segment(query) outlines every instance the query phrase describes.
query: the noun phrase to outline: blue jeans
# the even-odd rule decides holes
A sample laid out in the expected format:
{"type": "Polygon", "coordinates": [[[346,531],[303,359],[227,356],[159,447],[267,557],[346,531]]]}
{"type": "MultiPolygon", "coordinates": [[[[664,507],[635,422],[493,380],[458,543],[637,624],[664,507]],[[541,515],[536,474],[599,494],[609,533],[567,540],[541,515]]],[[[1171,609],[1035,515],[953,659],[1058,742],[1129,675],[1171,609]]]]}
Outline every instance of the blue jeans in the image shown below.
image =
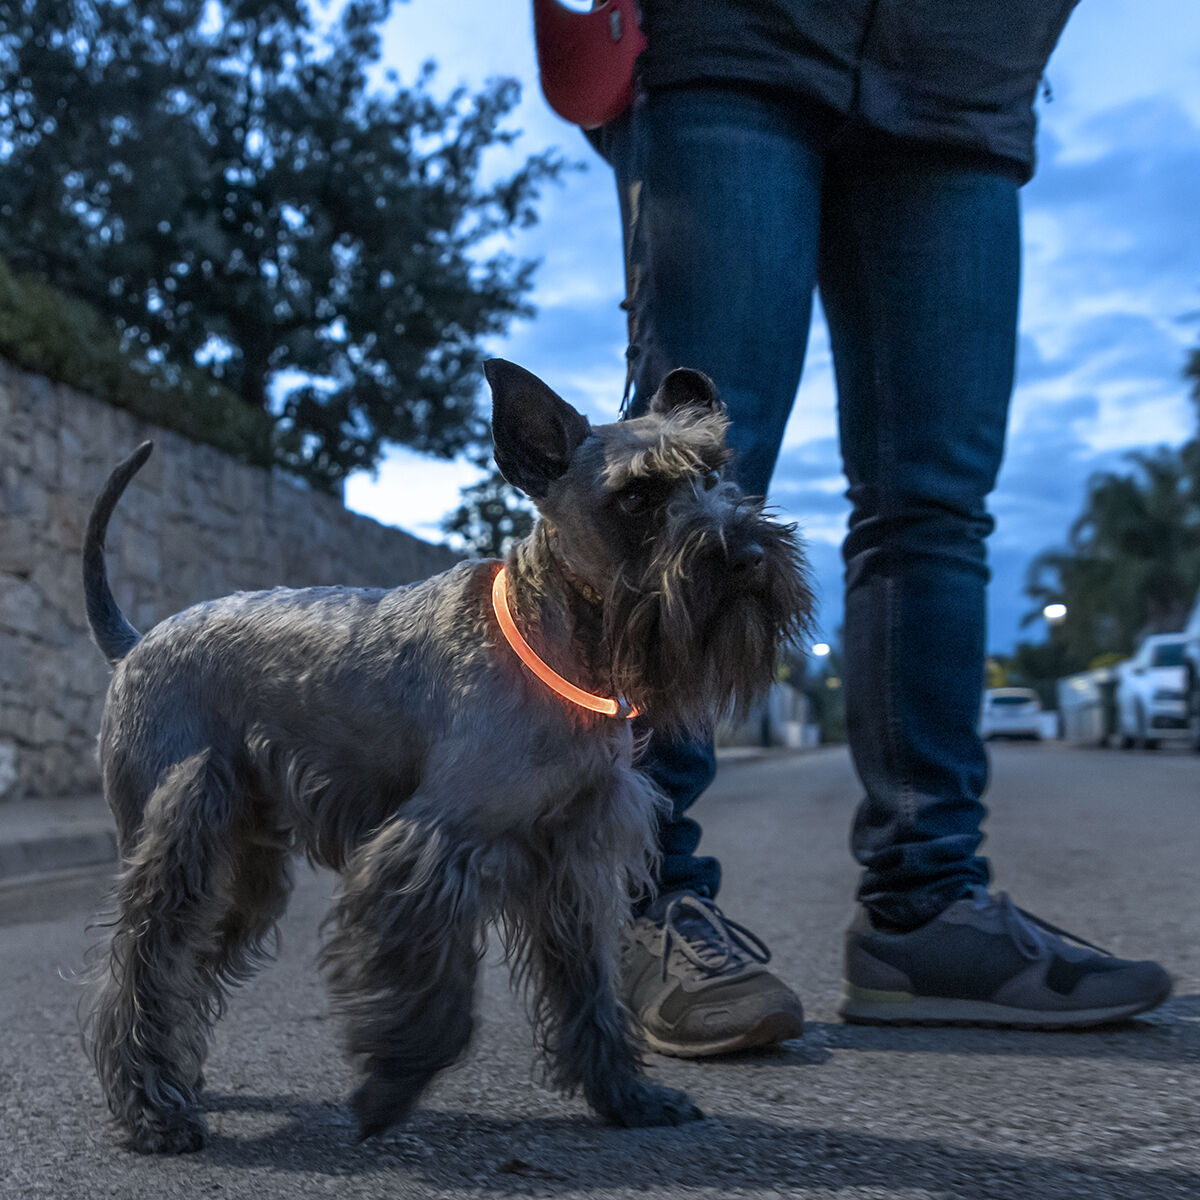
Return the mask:
{"type": "MultiPolygon", "coordinates": [[[[988,760],[976,727],[985,660],[986,537],[993,525],[985,504],[1001,462],[1014,367],[1020,248],[1017,183],[1001,166],[844,127],[780,98],[707,86],[652,93],[602,135],[602,149],[616,170],[626,234],[632,413],[642,411],[666,370],[684,364],[712,375],[729,410],[737,479],[746,492],[765,495],[801,375],[815,286],[819,287],[830,332],[837,381],[840,444],[852,510],[845,544],[844,678],[850,748],[865,795],[854,819],[851,849],[864,870],[858,896],[878,920],[900,927],[920,925],[974,885],[989,882],[988,864],[978,854],[988,760]]],[[[686,811],[713,778],[712,745],[654,738],[642,766],[672,798],[673,813],[662,829],[661,889],[691,887],[714,896],[721,880],[717,860],[696,855],[700,829],[686,811]]]]}

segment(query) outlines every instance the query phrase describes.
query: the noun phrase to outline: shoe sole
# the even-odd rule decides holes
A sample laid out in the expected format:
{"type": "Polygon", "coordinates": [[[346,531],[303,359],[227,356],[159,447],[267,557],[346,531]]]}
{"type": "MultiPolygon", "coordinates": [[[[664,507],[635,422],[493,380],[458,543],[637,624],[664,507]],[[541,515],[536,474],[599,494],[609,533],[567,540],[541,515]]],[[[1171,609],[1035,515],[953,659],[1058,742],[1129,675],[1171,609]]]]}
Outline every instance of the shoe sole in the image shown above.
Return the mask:
{"type": "Polygon", "coordinates": [[[1122,1005],[1062,1011],[1018,1008],[982,1001],[949,998],[919,997],[907,992],[881,991],[857,986],[846,981],[839,1014],[846,1023],[869,1025],[972,1026],[1044,1031],[1087,1028],[1117,1023],[1158,1006],[1170,996],[1170,986],[1154,996],[1122,1005]]]}
{"type": "Polygon", "coordinates": [[[725,1055],[772,1045],[803,1036],[803,1016],[786,1011],[768,1015],[746,1030],[734,1036],[708,1042],[673,1042],[656,1036],[648,1030],[642,1029],[648,1048],[659,1054],[680,1058],[701,1058],[725,1055]]]}

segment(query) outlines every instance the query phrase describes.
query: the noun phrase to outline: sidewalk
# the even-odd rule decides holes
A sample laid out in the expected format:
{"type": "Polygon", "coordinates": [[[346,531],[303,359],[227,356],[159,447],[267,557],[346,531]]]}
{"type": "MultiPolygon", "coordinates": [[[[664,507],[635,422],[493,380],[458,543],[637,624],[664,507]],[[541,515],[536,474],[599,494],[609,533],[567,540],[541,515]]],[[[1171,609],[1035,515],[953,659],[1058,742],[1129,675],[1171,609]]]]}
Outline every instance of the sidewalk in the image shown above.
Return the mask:
{"type": "MultiPolygon", "coordinates": [[[[41,799],[0,803],[0,887],[33,875],[81,868],[117,864],[117,847],[114,823],[102,795],[66,799],[41,799]]],[[[719,747],[718,759],[725,767],[798,753],[784,748],[719,747]]]]}
{"type": "Polygon", "coordinates": [[[117,863],[117,848],[115,826],[103,797],[98,795],[68,799],[40,799],[0,804],[0,887],[27,876],[78,868],[117,863]]]}

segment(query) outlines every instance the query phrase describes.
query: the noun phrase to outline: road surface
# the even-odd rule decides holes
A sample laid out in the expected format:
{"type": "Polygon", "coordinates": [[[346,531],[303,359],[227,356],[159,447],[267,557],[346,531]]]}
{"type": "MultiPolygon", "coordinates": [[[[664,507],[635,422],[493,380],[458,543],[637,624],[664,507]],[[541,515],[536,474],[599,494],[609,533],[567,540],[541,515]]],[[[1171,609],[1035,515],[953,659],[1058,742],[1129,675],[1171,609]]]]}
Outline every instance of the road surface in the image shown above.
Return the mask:
{"type": "Polygon", "coordinates": [[[836,1019],[842,931],[850,916],[855,873],[845,845],[858,790],[846,755],[840,748],[729,765],[699,808],[707,848],[725,861],[724,910],[768,939],[776,967],[803,995],[809,1020],[806,1036],[776,1053],[700,1064],[652,1057],[652,1074],[693,1094],[709,1119],[678,1129],[621,1131],[600,1126],[578,1099],[563,1099],[544,1088],[534,1067],[527,1024],[501,964],[488,963],[477,1042],[468,1060],[438,1082],[409,1126],[376,1143],[356,1145],[344,1098],[353,1084],[313,961],[333,878],[304,871],[286,922],[281,960],[238,993],[218,1030],[207,1070],[211,1143],[201,1154],[171,1159],[142,1158],[119,1147],[79,1045],[74,1015],[79,986],[70,980],[90,940],[83,926],[104,885],[97,873],[0,890],[0,1197],[65,1200],[240,1197],[439,1198],[511,1196],[713,1200],[722,1196],[986,1200],[1200,1198],[1200,904],[1200,757],[1180,751],[1126,752],[1027,744],[994,746],[988,843],[997,880],[1021,905],[1121,954],[1159,958],[1177,978],[1176,996],[1158,1013],[1105,1032],[1058,1034],[955,1030],[885,1030],[845,1027],[836,1019]]]}

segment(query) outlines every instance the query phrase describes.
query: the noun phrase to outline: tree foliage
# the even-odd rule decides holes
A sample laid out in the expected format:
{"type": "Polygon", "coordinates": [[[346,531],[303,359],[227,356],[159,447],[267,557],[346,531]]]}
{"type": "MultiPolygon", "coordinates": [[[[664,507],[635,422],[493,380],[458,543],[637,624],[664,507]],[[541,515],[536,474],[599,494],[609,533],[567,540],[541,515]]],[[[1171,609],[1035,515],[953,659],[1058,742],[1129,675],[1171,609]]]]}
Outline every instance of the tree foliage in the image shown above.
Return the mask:
{"type": "Polygon", "coordinates": [[[173,430],[258,466],[272,465],[272,423],[267,412],[250,409],[198,368],[146,361],[124,352],[110,325],[88,304],[52,288],[40,279],[14,276],[0,258],[0,355],[25,369],[80,390],[107,403],[129,410],[144,420],[173,430]]]}
{"type": "Polygon", "coordinates": [[[1026,592],[1038,605],[1025,621],[1036,619],[1047,602],[1066,604],[1068,616],[1052,638],[1061,674],[1086,668],[1101,654],[1131,654],[1138,639],[1148,633],[1181,630],[1200,583],[1200,477],[1197,473],[1196,441],[1179,450],[1162,447],[1150,452],[1134,452],[1127,457],[1133,468],[1130,473],[1101,472],[1091,478],[1083,511],[1070,528],[1066,547],[1041,552],[1028,569],[1026,592]]]}
{"type": "Polygon", "coordinates": [[[1191,384],[1191,397],[1197,407],[1198,425],[1200,425],[1200,347],[1196,347],[1189,352],[1184,369],[1184,376],[1191,384]]]}
{"type": "Polygon", "coordinates": [[[524,537],[532,530],[535,514],[533,507],[518,490],[506,482],[498,470],[493,465],[487,474],[476,483],[461,490],[461,505],[442,522],[442,530],[457,536],[470,553],[483,557],[505,557],[513,544],[524,537]]]}
{"type": "Polygon", "coordinates": [[[319,30],[306,0],[3,0],[0,4],[0,252],[19,276],[33,275],[90,304],[115,323],[127,349],[153,362],[198,365],[249,408],[274,413],[274,458],[326,488],[377,460],[384,442],[401,442],[435,454],[454,454],[481,434],[475,408],[483,337],[503,331],[525,306],[533,266],[495,248],[495,235],[533,222],[538,188],[561,168],[554,155],[534,155],[510,175],[484,182],[486,152],[515,138],[502,124],[519,96],[514,80],[493,81],[481,94],[434,97],[429,66],[410,88],[380,73],[380,29],[392,0],[349,0],[330,30],[319,30]]]}

